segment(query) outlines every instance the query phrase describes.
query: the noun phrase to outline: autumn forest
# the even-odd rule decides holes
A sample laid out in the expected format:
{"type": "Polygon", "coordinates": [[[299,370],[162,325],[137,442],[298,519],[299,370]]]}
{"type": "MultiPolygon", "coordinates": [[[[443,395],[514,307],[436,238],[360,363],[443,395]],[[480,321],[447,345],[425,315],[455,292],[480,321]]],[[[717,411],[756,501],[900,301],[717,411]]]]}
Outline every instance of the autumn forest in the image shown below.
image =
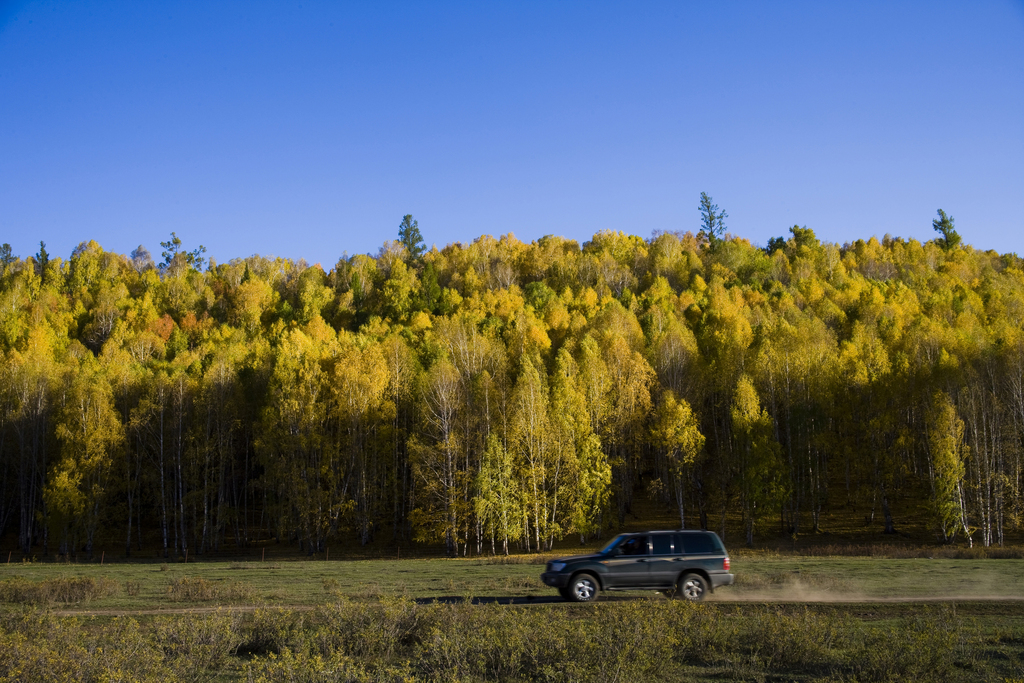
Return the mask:
{"type": "Polygon", "coordinates": [[[509,234],[427,250],[417,222],[407,215],[376,255],[345,255],[331,268],[261,255],[218,263],[171,235],[158,262],[142,247],[125,256],[84,241],[69,258],[0,252],[0,540],[28,555],[90,554],[100,545],[134,555],[193,556],[274,539],[312,554],[330,544],[432,543],[452,555],[543,550],[564,539],[592,540],[616,531],[641,499],[661,505],[682,526],[716,529],[733,545],[820,532],[828,510],[852,505],[874,534],[894,533],[912,518],[934,542],[997,545],[1019,538],[1024,510],[1024,260],[962,244],[951,217],[939,211],[934,241],[874,237],[842,245],[821,242],[810,229],[795,226],[763,248],[724,231],[724,213],[703,196],[699,231],[656,232],[649,238],[602,231],[583,244],[551,235],[526,244],[509,234]]]}

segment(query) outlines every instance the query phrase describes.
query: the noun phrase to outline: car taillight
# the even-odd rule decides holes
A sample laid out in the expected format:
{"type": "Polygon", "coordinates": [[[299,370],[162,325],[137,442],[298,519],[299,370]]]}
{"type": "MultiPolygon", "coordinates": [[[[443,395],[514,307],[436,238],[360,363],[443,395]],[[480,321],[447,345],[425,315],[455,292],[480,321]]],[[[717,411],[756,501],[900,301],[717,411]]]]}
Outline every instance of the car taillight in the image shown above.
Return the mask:
{"type": "Polygon", "coordinates": [[[730,561],[729,557],[725,557],[723,561],[723,569],[727,572],[730,568],[730,561]]]}

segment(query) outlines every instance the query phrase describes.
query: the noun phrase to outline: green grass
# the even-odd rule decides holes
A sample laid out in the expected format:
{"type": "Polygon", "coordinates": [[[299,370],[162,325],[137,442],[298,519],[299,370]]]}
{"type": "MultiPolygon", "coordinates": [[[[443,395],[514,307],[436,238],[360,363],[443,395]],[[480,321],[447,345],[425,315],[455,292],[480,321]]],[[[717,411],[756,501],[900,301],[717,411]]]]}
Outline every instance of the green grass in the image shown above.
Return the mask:
{"type": "Polygon", "coordinates": [[[1024,599],[1024,560],[1010,559],[935,559],[919,558],[897,559],[853,557],[785,557],[748,553],[733,561],[733,570],[737,577],[737,583],[732,590],[723,590],[719,595],[723,600],[733,596],[739,599],[818,601],[900,600],[931,600],[1024,599]]]}
{"type": "Polygon", "coordinates": [[[276,562],[209,562],[182,564],[59,564],[27,563],[0,566],[0,583],[10,580],[40,582],[60,577],[88,577],[109,579],[122,588],[112,595],[65,607],[87,611],[132,611],[166,609],[212,605],[264,605],[297,607],[321,604],[337,596],[359,599],[388,595],[400,595],[415,598],[479,596],[484,597],[524,597],[552,593],[538,581],[542,566],[533,564],[491,564],[485,560],[449,560],[286,561],[276,562]],[[171,594],[171,587],[184,579],[202,579],[214,588],[212,599],[182,599],[171,594]]]}
{"type": "Polygon", "coordinates": [[[25,680],[322,680],[441,681],[516,680],[813,681],[941,680],[1006,682],[1024,669],[1024,560],[788,556],[775,552],[742,551],[732,557],[738,585],[720,590],[709,604],[691,607],[649,592],[616,593],[593,605],[567,605],[539,581],[543,557],[382,560],[79,564],[26,563],[0,566],[0,680],[25,680]],[[21,604],[18,597],[49,602],[21,604]]]}
{"type": "MultiPolygon", "coordinates": [[[[23,563],[0,565],[0,599],[11,599],[1,587],[89,577],[111,588],[77,603],[57,604],[62,610],[134,612],[208,606],[251,606],[308,607],[341,597],[359,600],[388,596],[404,596],[415,599],[508,598],[524,599],[554,596],[554,591],[540,583],[543,557],[532,556],[510,560],[452,559],[240,562],[76,564],[23,563]]],[[[773,553],[742,552],[732,560],[737,585],[722,589],[713,596],[715,601],[798,602],[842,602],[922,600],[1010,600],[1024,598],[1024,559],[888,559],[857,557],[789,557],[773,553]]]]}

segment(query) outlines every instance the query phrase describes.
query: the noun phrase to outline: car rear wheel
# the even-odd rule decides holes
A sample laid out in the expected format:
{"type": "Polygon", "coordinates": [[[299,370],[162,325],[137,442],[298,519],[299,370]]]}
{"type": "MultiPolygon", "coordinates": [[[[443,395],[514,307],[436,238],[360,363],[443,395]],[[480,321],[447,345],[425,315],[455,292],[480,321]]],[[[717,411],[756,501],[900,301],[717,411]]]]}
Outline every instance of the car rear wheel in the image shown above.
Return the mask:
{"type": "Polygon", "coordinates": [[[569,600],[576,602],[590,602],[597,599],[599,592],[599,587],[596,578],[589,574],[584,573],[578,575],[573,578],[568,587],[569,595],[569,600]]]}
{"type": "Polygon", "coordinates": [[[698,574],[690,574],[683,575],[677,586],[676,595],[680,598],[689,601],[697,602],[704,600],[708,590],[708,586],[706,580],[698,574]]]}

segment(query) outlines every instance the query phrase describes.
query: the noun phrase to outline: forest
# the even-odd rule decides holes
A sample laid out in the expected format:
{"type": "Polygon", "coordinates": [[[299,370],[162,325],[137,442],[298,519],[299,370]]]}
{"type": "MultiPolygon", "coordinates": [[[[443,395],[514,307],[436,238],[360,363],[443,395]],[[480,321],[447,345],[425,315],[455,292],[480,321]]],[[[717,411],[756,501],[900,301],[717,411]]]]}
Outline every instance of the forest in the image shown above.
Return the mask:
{"type": "Polygon", "coordinates": [[[526,244],[510,234],[427,249],[417,223],[408,215],[376,255],[343,255],[333,267],[255,255],[219,264],[171,234],[158,264],[143,246],[126,256],[83,241],[66,260],[45,251],[19,258],[6,243],[0,252],[0,537],[26,555],[90,554],[100,545],[165,556],[197,555],[274,539],[313,554],[335,538],[356,545],[377,541],[436,544],[452,556],[546,550],[565,538],[585,542],[620,528],[641,496],[673,510],[681,527],[713,528],[736,544],[821,531],[823,514],[836,506],[858,505],[877,534],[893,533],[913,516],[937,543],[1001,545],[1020,534],[1024,437],[1024,261],[964,244],[944,211],[933,222],[937,238],[926,242],[885,235],[842,245],[820,241],[807,227],[795,226],[763,248],[725,231],[724,213],[703,196],[699,231],[655,231],[650,238],[603,230],[583,244],[551,235],[526,244]]]}

